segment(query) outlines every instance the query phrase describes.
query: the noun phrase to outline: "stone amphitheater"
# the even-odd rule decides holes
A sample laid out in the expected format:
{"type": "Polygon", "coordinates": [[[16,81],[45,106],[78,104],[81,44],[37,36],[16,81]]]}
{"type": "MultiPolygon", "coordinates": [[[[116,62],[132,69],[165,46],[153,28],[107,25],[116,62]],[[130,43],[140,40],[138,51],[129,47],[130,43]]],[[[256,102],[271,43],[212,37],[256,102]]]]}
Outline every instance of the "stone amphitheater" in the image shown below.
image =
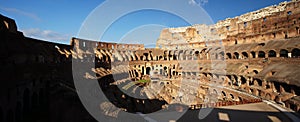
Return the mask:
{"type": "Polygon", "coordinates": [[[215,108],[211,115],[207,116],[206,121],[214,120],[231,121],[255,120],[242,113],[248,110],[257,111],[252,113],[246,113],[252,116],[258,116],[259,120],[270,121],[298,121],[300,109],[300,21],[300,1],[292,0],[235,17],[220,21],[213,25],[195,25],[184,27],[163,29],[157,39],[155,48],[145,48],[143,44],[130,44],[112,43],[75,38],[71,39],[70,45],[58,44],[25,37],[17,29],[15,22],[9,18],[1,16],[1,36],[4,40],[1,46],[1,63],[6,65],[1,71],[5,80],[11,82],[3,84],[1,95],[0,114],[0,121],[40,121],[44,118],[52,118],[51,121],[62,121],[66,120],[83,121],[92,121],[93,119],[86,111],[82,112],[82,106],[76,92],[72,75],[72,65],[77,64],[82,65],[93,64],[88,71],[80,72],[79,76],[84,80],[97,80],[103,92],[110,102],[100,104],[100,109],[109,117],[116,118],[120,110],[133,113],[140,112],[145,114],[168,108],[172,104],[184,104],[193,113],[184,115],[182,121],[198,119],[192,116],[194,111],[205,108],[215,108]],[[64,108],[62,117],[52,112],[64,108]],[[85,117],[71,117],[71,113],[76,113],[85,117]],[[113,106],[121,109],[109,112],[113,106]],[[38,118],[31,117],[38,113],[42,116],[38,118]],[[46,69],[45,73],[38,71],[46,69]],[[37,112],[45,110],[47,112],[37,112]],[[19,77],[10,77],[14,75],[19,77]],[[71,102],[73,106],[68,105],[71,102]],[[62,99],[57,101],[54,99],[62,99]]]}

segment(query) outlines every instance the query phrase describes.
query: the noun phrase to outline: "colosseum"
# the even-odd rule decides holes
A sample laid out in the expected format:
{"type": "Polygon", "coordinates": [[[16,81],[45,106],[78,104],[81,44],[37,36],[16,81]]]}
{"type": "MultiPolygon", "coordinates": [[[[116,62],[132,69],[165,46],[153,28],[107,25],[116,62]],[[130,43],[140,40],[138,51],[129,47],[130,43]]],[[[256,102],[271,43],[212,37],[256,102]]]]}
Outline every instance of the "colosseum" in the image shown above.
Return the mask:
{"type": "Polygon", "coordinates": [[[143,44],[124,44],[81,39],[75,37],[71,38],[70,45],[56,43],[25,37],[22,32],[18,31],[16,24],[12,19],[1,15],[0,31],[2,44],[0,46],[1,75],[0,122],[15,122],[64,121],[96,121],[85,108],[82,102],[81,92],[88,89],[79,90],[73,80],[78,80],[85,84],[96,80],[101,89],[108,101],[98,103],[98,108],[107,118],[118,119],[120,111],[132,113],[141,113],[146,114],[166,109],[171,109],[171,104],[179,104],[184,106],[187,111],[178,121],[199,121],[198,114],[199,110],[213,108],[210,114],[201,120],[206,121],[299,121],[300,103],[300,9],[300,1],[293,0],[288,2],[284,2],[232,18],[220,21],[212,25],[204,25],[200,24],[185,27],[171,28],[166,28],[162,30],[156,42],[156,48],[145,48],[143,44]]]}

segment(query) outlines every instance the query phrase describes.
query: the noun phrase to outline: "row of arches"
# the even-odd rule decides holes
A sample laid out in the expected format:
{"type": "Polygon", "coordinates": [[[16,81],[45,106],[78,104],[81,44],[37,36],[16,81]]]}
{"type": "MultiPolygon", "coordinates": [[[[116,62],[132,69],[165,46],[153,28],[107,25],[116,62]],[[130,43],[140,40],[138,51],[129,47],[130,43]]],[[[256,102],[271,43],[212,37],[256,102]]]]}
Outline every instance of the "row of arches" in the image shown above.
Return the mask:
{"type": "Polygon", "coordinates": [[[295,48],[290,51],[286,50],[287,49],[282,49],[276,52],[275,50],[269,50],[268,52],[260,51],[252,51],[248,53],[249,52],[242,52],[226,53],[226,58],[229,59],[239,59],[256,58],[268,58],[277,57],[292,58],[296,58],[300,57],[300,49],[296,48],[295,48]]]}
{"type": "MultiPolygon", "coordinates": [[[[263,51],[259,51],[243,52],[226,53],[226,56],[225,56],[223,51],[219,50],[215,50],[211,49],[208,50],[204,49],[200,51],[196,50],[185,50],[173,51],[164,51],[164,54],[162,55],[156,56],[156,60],[203,60],[208,59],[206,60],[213,59],[222,59],[225,57],[228,59],[238,59],[257,58],[268,58],[277,57],[292,58],[296,58],[300,57],[300,49],[296,48],[293,49],[289,51],[285,49],[282,49],[278,51],[274,50],[270,50],[267,52],[263,51]]],[[[151,54],[151,58],[147,59],[147,61],[152,60],[153,60],[153,56],[151,54]]]]}
{"type": "MultiPolygon", "coordinates": [[[[218,60],[226,58],[227,59],[238,59],[259,58],[268,58],[277,57],[292,58],[296,58],[300,57],[300,49],[296,48],[295,48],[291,50],[282,49],[278,51],[274,50],[270,50],[266,52],[265,51],[237,52],[232,52],[234,53],[227,52],[225,55],[224,51],[216,49],[217,50],[211,49],[206,49],[200,50],[202,51],[191,49],[193,50],[176,50],[164,51],[164,54],[154,56],[151,52],[147,53],[143,53],[143,55],[139,55],[135,52],[129,52],[125,51],[121,52],[116,52],[112,53],[108,51],[102,51],[98,53],[96,53],[96,57],[98,60],[98,62],[121,61],[147,61],[174,60],[207,60],[214,59],[218,60]]],[[[85,55],[86,59],[89,57],[85,55]]]]}

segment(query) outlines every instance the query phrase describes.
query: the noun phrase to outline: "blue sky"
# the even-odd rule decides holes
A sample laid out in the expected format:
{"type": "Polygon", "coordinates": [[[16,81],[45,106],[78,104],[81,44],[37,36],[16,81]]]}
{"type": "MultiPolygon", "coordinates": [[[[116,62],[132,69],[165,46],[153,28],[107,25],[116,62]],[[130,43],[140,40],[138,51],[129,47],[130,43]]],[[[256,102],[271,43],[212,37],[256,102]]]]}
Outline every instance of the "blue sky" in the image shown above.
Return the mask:
{"type": "MultiPolygon", "coordinates": [[[[0,0],[0,13],[5,16],[15,19],[19,30],[21,30],[26,36],[45,40],[55,42],[68,44],[71,37],[76,37],[82,24],[89,14],[99,5],[105,1],[101,0],[27,0],[24,3],[24,0],[0,0]]],[[[177,16],[172,14],[155,10],[145,10],[134,12],[120,18],[106,31],[101,39],[102,40],[114,42],[135,43],[145,43],[138,40],[147,40],[147,42],[155,43],[156,40],[159,35],[160,29],[167,27],[173,27],[188,26],[189,23],[177,16]]],[[[183,0],[191,6],[201,6],[211,18],[213,22],[225,19],[229,17],[233,17],[268,6],[277,4],[285,0],[183,0]]],[[[164,6],[172,6],[177,3],[173,2],[164,6]]],[[[107,10],[108,13],[114,13],[114,11],[107,10]]],[[[101,23],[101,19],[99,19],[98,23],[101,23]]],[[[130,3],[134,6],[136,3],[130,3]]],[[[116,5],[121,7],[123,5],[116,5]]]]}

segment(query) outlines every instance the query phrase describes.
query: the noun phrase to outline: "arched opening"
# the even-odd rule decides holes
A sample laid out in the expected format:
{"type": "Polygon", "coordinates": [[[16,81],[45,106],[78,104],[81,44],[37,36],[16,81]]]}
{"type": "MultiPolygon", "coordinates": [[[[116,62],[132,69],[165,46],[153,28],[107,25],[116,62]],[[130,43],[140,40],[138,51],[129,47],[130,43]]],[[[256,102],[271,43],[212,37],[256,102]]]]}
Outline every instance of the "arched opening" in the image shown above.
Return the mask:
{"type": "Polygon", "coordinates": [[[180,50],[178,54],[178,60],[183,60],[183,50],[180,50]]]}
{"type": "Polygon", "coordinates": [[[293,49],[291,53],[292,53],[292,57],[296,58],[300,57],[300,50],[298,48],[294,48],[296,49],[293,49]]]}
{"type": "Polygon", "coordinates": [[[159,60],[162,60],[164,58],[161,56],[159,56],[159,60]]]}
{"type": "Polygon", "coordinates": [[[152,51],[149,52],[150,59],[148,59],[152,61],[153,59],[152,51]]]}
{"type": "Polygon", "coordinates": [[[167,60],[168,58],[167,59],[168,55],[168,51],[164,51],[164,55],[163,56],[164,60],[167,60]]]}
{"type": "Polygon", "coordinates": [[[226,97],[226,93],[223,91],[222,90],[222,94],[225,98],[226,97]]]}
{"type": "Polygon", "coordinates": [[[230,94],[231,99],[234,100],[234,95],[232,94],[230,94]]]}
{"type": "Polygon", "coordinates": [[[244,100],[240,97],[238,97],[239,101],[243,101],[244,100]]]}
{"type": "Polygon", "coordinates": [[[256,54],[253,50],[251,53],[252,58],[256,58],[256,54]]]}
{"type": "Polygon", "coordinates": [[[195,53],[194,60],[198,60],[199,58],[198,59],[199,55],[199,51],[195,51],[195,53]]]}
{"type": "Polygon", "coordinates": [[[147,67],[146,70],[146,74],[149,75],[150,75],[151,68],[149,67],[147,67]]]}
{"type": "Polygon", "coordinates": [[[106,55],[101,55],[103,56],[102,59],[103,62],[106,62],[107,58],[106,55]]]}
{"type": "Polygon", "coordinates": [[[135,77],[139,77],[139,73],[135,70],[134,69],[135,77]]]}
{"type": "Polygon", "coordinates": [[[233,85],[238,86],[239,86],[238,81],[238,76],[234,75],[232,75],[233,77],[232,76],[233,80],[233,85]]]}
{"type": "Polygon", "coordinates": [[[219,59],[223,60],[225,56],[223,55],[225,55],[224,52],[225,51],[221,51],[219,54],[219,58],[218,56],[219,59]]]}
{"type": "Polygon", "coordinates": [[[268,57],[276,57],[276,52],[274,50],[270,50],[268,53],[268,57]]]}
{"type": "Polygon", "coordinates": [[[230,53],[226,53],[226,55],[228,59],[232,59],[232,57],[230,53]]]}
{"type": "Polygon", "coordinates": [[[259,84],[257,85],[262,86],[262,80],[258,79],[255,79],[255,81],[259,84]]]}
{"type": "Polygon", "coordinates": [[[135,53],[134,55],[136,60],[138,60],[138,57],[135,53]]]}
{"type": "Polygon", "coordinates": [[[213,89],[213,95],[218,95],[218,93],[216,89],[213,89]]]}
{"type": "Polygon", "coordinates": [[[131,57],[130,55],[130,61],[133,61],[134,60],[132,55],[131,57]]]}
{"type": "Polygon", "coordinates": [[[171,60],[171,59],[173,56],[171,51],[169,51],[167,55],[169,60],[171,60]]]}
{"type": "Polygon", "coordinates": [[[227,100],[227,97],[225,92],[223,90],[222,93],[222,98],[223,100],[227,100]]]}
{"type": "Polygon", "coordinates": [[[177,60],[177,58],[175,54],[173,56],[173,60],[177,60]]]}
{"type": "Polygon", "coordinates": [[[242,52],[242,54],[244,58],[244,59],[248,58],[248,53],[244,52],[242,52]]]}
{"type": "Polygon", "coordinates": [[[241,83],[244,84],[246,83],[246,79],[242,76],[241,77],[241,83]]]}
{"type": "Polygon", "coordinates": [[[254,73],[257,74],[258,74],[258,71],[257,70],[253,70],[254,73]]]}
{"type": "Polygon", "coordinates": [[[239,59],[239,53],[235,52],[234,55],[234,59],[239,59]]]}
{"type": "Polygon", "coordinates": [[[265,58],[265,52],[261,51],[259,51],[258,56],[258,58],[265,58]]]}
{"type": "Polygon", "coordinates": [[[142,67],[142,71],[141,74],[144,75],[145,75],[144,72],[144,67],[142,67]]]}
{"type": "Polygon", "coordinates": [[[288,51],[284,49],[283,49],[281,50],[280,51],[280,57],[283,57],[288,58],[288,51]]]}

